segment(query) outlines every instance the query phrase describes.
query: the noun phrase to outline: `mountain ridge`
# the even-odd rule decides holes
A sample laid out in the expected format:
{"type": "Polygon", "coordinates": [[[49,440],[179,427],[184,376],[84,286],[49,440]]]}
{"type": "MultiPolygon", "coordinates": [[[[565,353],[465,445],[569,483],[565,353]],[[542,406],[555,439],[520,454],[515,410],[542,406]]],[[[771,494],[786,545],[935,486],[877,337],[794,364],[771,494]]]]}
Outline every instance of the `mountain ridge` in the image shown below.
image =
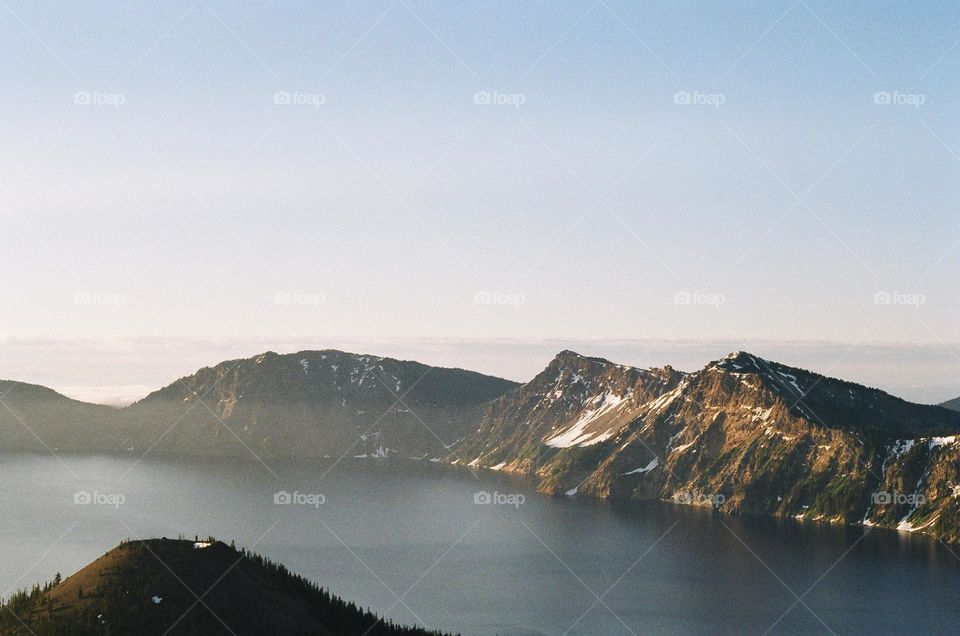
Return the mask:
{"type": "MultiPolygon", "coordinates": [[[[633,401],[618,400],[615,413],[597,408],[598,393],[568,405],[556,431],[540,424],[538,414],[553,407],[558,387],[541,381],[554,376],[555,359],[531,383],[510,391],[485,407],[479,429],[446,458],[451,464],[511,471],[536,477],[540,491],[555,495],[585,494],[601,498],[655,499],[713,507],[723,512],[767,514],[922,531],[956,542],[960,520],[960,448],[955,435],[960,429],[960,414],[937,406],[912,404],[876,389],[768,361],[745,352],[735,352],[688,374],[680,372],[633,401]],[[894,501],[876,500],[876,493],[887,493],[894,501]]],[[[584,385],[606,387],[612,380],[596,372],[592,377],[560,378],[575,395],[584,385]]],[[[663,377],[664,370],[616,366],[623,386],[631,372],[663,377]]],[[[562,367],[576,366],[573,357],[565,353],[562,367]]],[[[584,356],[582,369],[592,368],[584,356]]]]}
{"type": "Polygon", "coordinates": [[[330,349],[281,354],[271,352],[225,361],[174,381],[122,410],[85,404],[35,385],[9,384],[10,395],[0,410],[0,448],[16,450],[109,450],[246,457],[395,457],[517,472],[534,476],[541,491],[552,494],[583,494],[602,498],[653,499],[712,506],[723,512],[777,515],[923,531],[954,542],[960,533],[960,413],[941,406],[914,404],[874,388],[771,361],[744,351],[733,352],[689,373],[667,366],[644,369],[563,350],[526,384],[468,371],[330,349]],[[875,493],[889,493],[894,501],[873,501],[875,493]]]}
{"type": "MultiPolygon", "coordinates": [[[[519,384],[511,381],[462,369],[429,366],[418,362],[329,349],[280,354],[269,351],[249,357],[223,361],[177,379],[122,409],[77,401],[37,385],[11,383],[15,388],[36,386],[33,400],[0,400],[0,449],[31,451],[105,451],[281,457],[286,456],[338,456],[349,451],[358,456],[439,458],[468,433],[480,404],[519,384]]],[[[11,392],[11,397],[26,396],[27,391],[11,392]]]]}
{"type": "Polygon", "coordinates": [[[468,433],[479,405],[516,386],[514,382],[465,370],[434,367],[415,362],[329,349],[283,354],[268,352],[203,368],[152,393],[126,408],[127,418],[135,423],[131,445],[143,448],[162,435],[157,449],[168,452],[282,456],[337,456],[354,448],[357,455],[438,457],[468,433]]]}

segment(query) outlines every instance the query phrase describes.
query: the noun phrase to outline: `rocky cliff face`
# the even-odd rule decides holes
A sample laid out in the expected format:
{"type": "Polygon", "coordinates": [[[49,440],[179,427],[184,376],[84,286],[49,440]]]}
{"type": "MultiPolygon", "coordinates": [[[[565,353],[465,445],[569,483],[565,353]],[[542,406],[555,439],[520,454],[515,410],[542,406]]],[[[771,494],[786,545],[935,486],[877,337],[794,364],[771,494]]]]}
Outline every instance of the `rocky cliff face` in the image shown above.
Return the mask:
{"type": "Polygon", "coordinates": [[[489,405],[479,428],[457,452],[456,457],[473,465],[496,465],[510,457],[516,470],[527,470],[536,466],[543,455],[552,456],[556,450],[570,447],[587,448],[608,440],[633,420],[638,408],[678,385],[683,374],[670,368],[643,370],[614,364],[604,359],[584,357],[569,351],[563,351],[546,368],[530,382],[489,405]]]}
{"type": "Polygon", "coordinates": [[[358,456],[440,457],[473,429],[482,405],[517,385],[508,381],[468,371],[433,367],[414,362],[330,350],[281,355],[270,352],[248,359],[229,361],[204,369],[155,392],[125,410],[130,432],[123,445],[143,450],[152,446],[159,451],[193,454],[226,454],[270,456],[337,457],[345,453],[358,456]]]}
{"type": "Polygon", "coordinates": [[[864,524],[892,527],[905,531],[917,531],[933,535],[950,542],[960,542],[960,436],[941,436],[928,438],[896,440],[886,445],[882,453],[883,461],[880,470],[882,480],[863,519],[864,524]]]}
{"type": "Polygon", "coordinates": [[[486,408],[479,429],[448,459],[454,463],[534,474],[544,492],[623,498],[656,498],[684,504],[711,506],[723,511],[783,515],[845,523],[859,522],[921,531],[956,540],[960,505],[958,443],[952,434],[960,431],[960,414],[938,407],[912,404],[874,389],[774,363],[743,352],[733,354],[686,375],[671,369],[633,369],[564,352],[532,382],[504,395],[486,408]]]}

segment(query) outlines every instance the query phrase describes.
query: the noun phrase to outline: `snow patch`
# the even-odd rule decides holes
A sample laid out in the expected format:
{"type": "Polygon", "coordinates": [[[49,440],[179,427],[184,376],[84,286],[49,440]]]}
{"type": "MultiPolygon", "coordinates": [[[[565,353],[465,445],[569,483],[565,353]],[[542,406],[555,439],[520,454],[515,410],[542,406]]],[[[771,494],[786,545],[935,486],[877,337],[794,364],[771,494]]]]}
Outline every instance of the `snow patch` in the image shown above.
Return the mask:
{"type": "Polygon", "coordinates": [[[629,472],[623,473],[623,475],[640,474],[646,473],[651,471],[656,468],[659,464],[659,460],[655,457],[648,465],[642,468],[638,468],[629,472]]]}
{"type": "Polygon", "coordinates": [[[578,420],[563,432],[553,436],[543,442],[547,445],[556,448],[566,448],[574,446],[589,446],[609,439],[615,433],[611,431],[587,431],[588,426],[604,415],[611,412],[624,403],[626,397],[614,395],[610,392],[594,397],[588,403],[601,402],[597,407],[585,410],[578,420]]]}
{"type": "Polygon", "coordinates": [[[776,373],[789,382],[798,393],[799,395],[803,396],[804,392],[800,386],[798,385],[796,376],[783,371],[779,371],[776,373]]]}
{"type": "Polygon", "coordinates": [[[686,388],[688,382],[684,381],[673,390],[656,398],[645,405],[649,409],[651,413],[655,411],[661,411],[671,404],[681,395],[686,388]]]}
{"type": "Polygon", "coordinates": [[[928,448],[931,449],[940,446],[952,444],[957,441],[957,436],[950,436],[946,437],[936,437],[930,438],[928,444],[928,448]]]}
{"type": "Polygon", "coordinates": [[[906,440],[897,440],[891,447],[890,452],[894,457],[898,457],[911,450],[915,443],[916,440],[908,439],[906,440]]]}

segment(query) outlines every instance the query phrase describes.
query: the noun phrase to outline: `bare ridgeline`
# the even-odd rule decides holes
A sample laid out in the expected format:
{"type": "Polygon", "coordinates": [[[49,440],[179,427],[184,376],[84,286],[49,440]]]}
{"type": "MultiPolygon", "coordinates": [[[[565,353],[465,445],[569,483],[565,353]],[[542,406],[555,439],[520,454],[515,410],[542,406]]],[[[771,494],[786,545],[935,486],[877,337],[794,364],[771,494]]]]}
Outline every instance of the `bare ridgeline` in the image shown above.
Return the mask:
{"type": "Polygon", "coordinates": [[[121,410],[74,401],[41,386],[4,382],[8,410],[0,411],[0,438],[5,449],[83,451],[262,457],[387,457],[511,471],[535,476],[542,492],[626,499],[656,499],[715,508],[723,512],[787,516],[837,523],[859,523],[924,533],[954,543],[960,538],[960,412],[939,406],[913,404],[875,389],[771,362],[739,351],[689,374],[670,368],[639,369],[563,351],[533,380],[523,385],[470,371],[432,367],[414,362],[329,350],[280,355],[271,352],[199,370],[121,410]]]}

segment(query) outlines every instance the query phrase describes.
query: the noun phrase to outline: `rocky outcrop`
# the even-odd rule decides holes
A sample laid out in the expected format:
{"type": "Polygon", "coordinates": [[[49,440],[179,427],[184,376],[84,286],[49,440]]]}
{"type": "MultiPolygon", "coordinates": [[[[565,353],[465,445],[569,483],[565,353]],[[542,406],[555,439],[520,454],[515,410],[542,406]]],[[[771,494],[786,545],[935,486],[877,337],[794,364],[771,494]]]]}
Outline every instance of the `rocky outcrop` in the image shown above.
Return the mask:
{"type": "Polygon", "coordinates": [[[479,429],[448,458],[452,463],[534,474],[542,491],[553,494],[582,494],[605,498],[660,499],[685,504],[709,506],[725,512],[781,515],[843,523],[865,523],[925,532],[956,541],[960,493],[957,489],[960,445],[951,434],[960,431],[960,415],[939,407],[913,404],[868,387],[781,365],[743,352],[733,354],[686,375],[669,368],[640,370],[564,352],[529,384],[513,390],[486,407],[479,429]]]}

